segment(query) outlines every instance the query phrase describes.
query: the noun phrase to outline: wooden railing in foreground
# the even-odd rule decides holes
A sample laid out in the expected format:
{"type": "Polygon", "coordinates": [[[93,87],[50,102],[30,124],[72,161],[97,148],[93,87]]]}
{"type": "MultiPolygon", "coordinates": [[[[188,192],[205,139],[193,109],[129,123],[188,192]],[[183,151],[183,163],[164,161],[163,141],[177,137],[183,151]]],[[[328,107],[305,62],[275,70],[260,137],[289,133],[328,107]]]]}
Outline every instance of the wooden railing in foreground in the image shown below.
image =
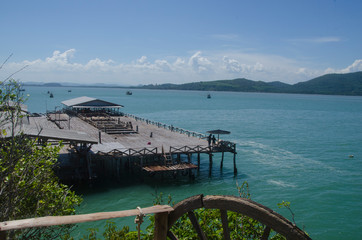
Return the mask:
{"type": "Polygon", "coordinates": [[[125,217],[134,216],[138,216],[148,214],[155,214],[155,224],[154,239],[166,239],[167,231],[167,217],[169,212],[173,211],[173,208],[167,205],[155,205],[155,206],[139,209],[109,212],[103,212],[87,214],[76,215],[62,216],[51,216],[19,220],[0,222],[0,240],[6,240],[6,233],[5,231],[21,229],[30,228],[47,227],[57,225],[74,224],[78,223],[95,221],[102,220],[125,217]]]}
{"type": "MultiPolygon", "coordinates": [[[[154,240],[164,240],[168,237],[173,240],[179,240],[173,232],[171,228],[183,215],[187,215],[199,239],[206,240],[206,235],[199,222],[194,211],[201,208],[210,209],[218,209],[220,213],[222,228],[222,233],[217,233],[222,235],[223,239],[228,240],[232,239],[229,223],[228,212],[234,212],[253,219],[260,223],[264,228],[262,235],[259,240],[266,240],[273,236],[272,230],[276,233],[280,234],[288,240],[311,240],[311,238],[294,224],[279,214],[264,206],[249,199],[234,196],[214,195],[206,195],[200,194],[183,200],[176,204],[173,208],[166,205],[158,205],[151,207],[140,209],[115,212],[108,212],[69,216],[47,217],[19,220],[0,223],[0,240],[7,239],[4,231],[35,227],[43,227],[57,225],[78,223],[130,216],[137,216],[136,220],[142,218],[144,214],[155,213],[154,240]]],[[[139,224],[143,221],[138,221],[139,224]]],[[[243,227],[241,223],[238,224],[243,227]]]]}

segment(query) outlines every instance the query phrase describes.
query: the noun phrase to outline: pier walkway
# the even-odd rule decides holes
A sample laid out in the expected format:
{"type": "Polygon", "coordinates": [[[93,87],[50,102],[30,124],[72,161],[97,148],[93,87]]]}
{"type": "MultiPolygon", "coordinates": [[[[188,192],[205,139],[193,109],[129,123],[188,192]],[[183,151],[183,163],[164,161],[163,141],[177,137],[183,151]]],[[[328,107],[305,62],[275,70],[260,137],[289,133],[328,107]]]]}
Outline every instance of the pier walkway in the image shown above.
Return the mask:
{"type": "MultiPolygon", "coordinates": [[[[35,131],[43,131],[52,132],[51,129],[55,132],[54,140],[60,140],[62,136],[72,132],[81,134],[83,141],[78,141],[64,137],[64,143],[71,143],[61,151],[65,153],[72,151],[70,145],[77,146],[78,143],[85,149],[90,150],[91,155],[87,154],[83,154],[86,160],[85,168],[88,169],[87,174],[89,178],[92,178],[92,165],[97,168],[108,169],[103,171],[112,171],[112,168],[116,168],[117,176],[120,168],[136,167],[150,173],[165,172],[171,172],[196,169],[200,167],[200,153],[209,154],[210,165],[210,169],[212,164],[212,153],[222,152],[222,157],[221,168],[225,151],[234,154],[234,170],[236,173],[235,160],[236,151],[235,146],[232,142],[221,141],[214,145],[209,146],[206,135],[186,130],[169,125],[145,119],[132,115],[122,113],[121,116],[114,116],[101,114],[90,116],[84,114],[70,115],[63,112],[56,112],[52,113],[48,113],[47,116],[31,116],[24,125],[24,129],[32,129],[33,137],[35,131]],[[198,153],[198,164],[194,165],[191,161],[191,154],[198,153]],[[180,161],[180,155],[183,154],[187,156],[187,161],[180,161]],[[110,161],[104,160],[108,157],[113,159],[110,161]],[[104,166],[104,164],[110,162],[110,166],[104,166]],[[84,142],[85,137],[90,142],[84,142]],[[60,131],[65,134],[56,134],[60,131]],[[171,159],[167,159],[167,155],[171,159]]],[[[47,136],[46,141],[52,138],[47,136]]],[[[39,138],[43,137],[39,134],[39,138]]]]}

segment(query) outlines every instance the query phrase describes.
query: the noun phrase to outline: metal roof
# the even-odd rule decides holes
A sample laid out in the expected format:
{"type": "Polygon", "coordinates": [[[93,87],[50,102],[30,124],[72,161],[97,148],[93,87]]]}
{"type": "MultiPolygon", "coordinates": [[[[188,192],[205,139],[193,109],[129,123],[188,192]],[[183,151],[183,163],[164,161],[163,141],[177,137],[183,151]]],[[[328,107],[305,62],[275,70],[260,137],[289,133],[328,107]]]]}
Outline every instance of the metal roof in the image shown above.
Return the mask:
{"type": "Polygon", "coordinates": [[[71,99],[64,101],[60,102],[63,104],[70,107],[76,105],[87,102],[92,101],[97,99],[93,98],[84,96],[82,97],[80,97],[71,99]]]}
{"type": "Polygon", "coordinates": [[[120,108],[124,106],[117,104],[94,98],[83,96],[84,97],[80,97],[68,100],[61,102],[63,104],[68,107],[79,108],[120,108]]]}
{"type": "Polygon", "coordinates": [[[39,130],[35,128],[28,127],[28,128],[23,129],[23,133],[28,136],[33,137],[58,140],[76,141],[74,142],[86,143],[97,144],[98,140],[91,137],[87,134],[83,132],[54,129],[41,129],[39,130]]]}

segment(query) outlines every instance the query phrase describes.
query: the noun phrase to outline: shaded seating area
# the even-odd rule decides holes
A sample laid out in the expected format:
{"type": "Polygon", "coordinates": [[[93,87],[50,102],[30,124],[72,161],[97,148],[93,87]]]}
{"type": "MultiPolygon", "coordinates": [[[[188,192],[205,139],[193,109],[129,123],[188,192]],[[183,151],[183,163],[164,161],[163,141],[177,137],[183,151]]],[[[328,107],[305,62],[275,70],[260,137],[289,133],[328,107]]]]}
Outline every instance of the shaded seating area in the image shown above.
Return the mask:
{"type": "Polygon", "coordinates": [[[83,96],[84,97],[80,97],[71,99],[61,102],[65,107],[65,111],[69,111],[77,114],[80,113],[84,113],[91,114],[93,113],[97,115],[101,113],[104,113],[112,116],[116,115],[117,116],[121,115],[120,109],[124,107],[121,105],[113,103],[99,99],[83,96]]]}
{"type": "Polygon", "coordinates": [[[65,111],[71,112],[77,115],[82,120],[87,122],[95,127],[100,130],[108,134],[134,134],[138,131],[134,131],[131,122],[125,122],[114,116],[120,116],[124,115],[119,110],[124,106],[117,104],[98,99],[83,96],[83,97],[76,98],[64,101],[62,103],[65,107],[65,111]]]}
{"type": "Polygon", "coordinates": [[[85,114],[78,114],[78,117],[84,121],[90,124],[100,130],[108,134],[134,134],[138,132],[134,130],[131,122],[126,122],[122,121],[118,118],[110,116],[104,113],[103,113],[99,115],[98,116],[93,114],[90,117],[85,114]]]}

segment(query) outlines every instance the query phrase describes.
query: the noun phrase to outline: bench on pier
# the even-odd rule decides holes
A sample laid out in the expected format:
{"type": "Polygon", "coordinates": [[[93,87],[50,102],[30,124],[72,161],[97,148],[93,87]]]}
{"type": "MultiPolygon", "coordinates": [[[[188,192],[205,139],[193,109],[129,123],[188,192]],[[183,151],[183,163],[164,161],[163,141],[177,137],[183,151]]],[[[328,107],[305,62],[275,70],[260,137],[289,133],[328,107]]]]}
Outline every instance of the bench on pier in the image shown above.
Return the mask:
{"type": "Polygon", "coordinates": [[[136,134],[137,132],[133,130],[127,129],[119,129],[113,128],[115,129],[110,128],[112,129],[105,129],[105,133],[110,134],[136,134]]]}

